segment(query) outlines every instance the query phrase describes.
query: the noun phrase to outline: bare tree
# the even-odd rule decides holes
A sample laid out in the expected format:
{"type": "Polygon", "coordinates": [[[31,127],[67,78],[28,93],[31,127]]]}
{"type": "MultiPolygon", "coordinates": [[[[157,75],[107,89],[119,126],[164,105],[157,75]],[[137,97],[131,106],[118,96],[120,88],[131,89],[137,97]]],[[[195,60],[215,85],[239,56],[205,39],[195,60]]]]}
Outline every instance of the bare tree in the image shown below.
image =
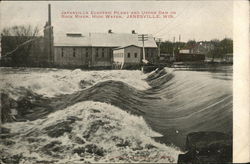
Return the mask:
{"type": "Polygon", "coordinates": [[[14,26],[6,28],[3,29],[1,33],[2,41],[2,49],[3,59],[4,57],[8,57],[11,59],[11,63],[17,66],[23,65],[21,66],[23,66],[27,65],[30,61],[30,52],[31,48],[34,43],[34,41],[38,35],[39,31],[39,30],[38,26],[33,27],[30,25],[23,25],[19,26],[14,26]]]}
{"type": "Polygon", "coordinates": [[[35,26],[34,28],[30,25],[22,25],[20,26],[15,26],[7,28],[4,28],[2,31],[2,35],[5,36],[25,36],[34,37],[38,35],[39,31],[38,26],[35,26]]]}

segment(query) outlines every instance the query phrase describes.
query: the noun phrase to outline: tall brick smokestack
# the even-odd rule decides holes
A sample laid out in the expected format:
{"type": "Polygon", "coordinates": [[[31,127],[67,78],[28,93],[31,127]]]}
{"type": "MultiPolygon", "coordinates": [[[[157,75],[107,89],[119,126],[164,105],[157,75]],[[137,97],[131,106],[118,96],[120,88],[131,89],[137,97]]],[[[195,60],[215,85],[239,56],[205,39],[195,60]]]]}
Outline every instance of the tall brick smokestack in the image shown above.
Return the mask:
{"type": "Polygon", "coordinates": [[[48,20],[45,25],[44,28],[44,41],[45,45],[44,49],[44,53],[47,59],[47,64],[48,66],[52,66],[53,65],[54,57],[54,45],[53,28],[51,22],[51,6],[52,5],[48,4],[48,20]]]}
{"type": "Polygon", "coordinates": [[[51,26],[51,8],[49,3],[48,8],[48,25],[51,26]]]}
{"type": "Polygon", "coordinates": [[[48,25],[51,26],[51,6],[52,5],[48,4],[48,25]]]}

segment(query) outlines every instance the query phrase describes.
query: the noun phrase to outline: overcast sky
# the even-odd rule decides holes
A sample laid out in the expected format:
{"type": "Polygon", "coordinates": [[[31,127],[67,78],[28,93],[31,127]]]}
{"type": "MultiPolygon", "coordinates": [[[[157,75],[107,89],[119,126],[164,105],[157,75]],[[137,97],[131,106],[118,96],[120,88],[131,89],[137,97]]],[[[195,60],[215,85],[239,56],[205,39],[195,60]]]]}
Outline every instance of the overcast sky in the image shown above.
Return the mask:
{"type": "Polygon", "coordinates": [[[1,24],[0,28],[8,27],[16,25],[30,24],[34,26],[37,25],[40,27],[41,31],[47,20],[47,4],[50,3],[52,10],[52,24],[54,28],[54,33],[79,32],[85,33],[94,32],[107,32],[109,28],[116,33],[130,33],[132,29],[139,33],[148,33],[161,38],[164,40],[173,40],[174,35],[178,39],[179,34],[181,34],[181,40],[186,41],[192,39],[198,41],[202,40],[221,39],[225,37],[233,37],[233,1],[168,1],[134,2],[130,1],[124,2],[111,1],[107,2],[78,2],[74,1],[68,2],[64,1],[44,2],[39,1],[35,2],[25,2],[0,2],[1,8],[1,24]],[[76,18],[72,19],[68,18],[61,18],[61,11],[169,11],[177,12],[174,18],[168,19],[117,19],[91,18],[87,19],[76,18]]]}

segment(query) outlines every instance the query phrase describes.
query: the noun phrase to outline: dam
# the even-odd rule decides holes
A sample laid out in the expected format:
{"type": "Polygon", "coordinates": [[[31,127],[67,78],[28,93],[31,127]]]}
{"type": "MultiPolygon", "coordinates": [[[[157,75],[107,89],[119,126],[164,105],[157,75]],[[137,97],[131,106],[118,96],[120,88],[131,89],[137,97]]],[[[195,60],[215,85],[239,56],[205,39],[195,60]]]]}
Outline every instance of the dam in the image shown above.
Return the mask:
{"type": "Polygon", "coordinates": [[[5,95],[5,102],[11,102],[9,108],[16,108],[15,122],[4,123],[4,128],[10,129],[12,137],[7,139],[11,145],[0,144],[5,148],[2,154],[8,159],[14,155],[22,153],[21,159],[25,158],[28,162],[51,161],[63,162],[68,161],[74,162],[83,160],[91,162],[119,161],[128,162],[177,162],[177,157],[184,149],[187,134],[194,132],[207,131],[223,132],[228,135],[232,134],[232,67],[228,66],[212,71],[191,71],[166,68],[145,74],[138,70],[118,70],[86,71],[78,69],[72,70],[61,69],[23,68],[1,68],[2,75],[0,84],[1,93],[5,95]],[[15,146],[24,147],[16,152],[11,151],[15,146]],[[29,151],[35,152],[30,155],[29,151]]]}

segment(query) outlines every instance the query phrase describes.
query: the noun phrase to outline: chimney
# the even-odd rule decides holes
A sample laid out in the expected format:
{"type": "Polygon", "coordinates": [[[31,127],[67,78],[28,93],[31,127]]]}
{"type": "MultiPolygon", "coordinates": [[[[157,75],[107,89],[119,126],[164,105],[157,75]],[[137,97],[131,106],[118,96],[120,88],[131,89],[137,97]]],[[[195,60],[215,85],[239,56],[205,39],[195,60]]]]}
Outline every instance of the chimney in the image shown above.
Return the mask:
{"type": "Polygon", "coordinates": [[[48,25],[51,26],[51,6],[52,5],[48,4],[48,25]]]}
{"type": "Polygon", "coordinates": [[[109,29],[108,32],[109,34],[113,33],[111,29],[109,29]]]}
{"type": "Polygon", "coordinates": [[[135,30],[132,30],[132,34],[136,34],[135,30]]]}

